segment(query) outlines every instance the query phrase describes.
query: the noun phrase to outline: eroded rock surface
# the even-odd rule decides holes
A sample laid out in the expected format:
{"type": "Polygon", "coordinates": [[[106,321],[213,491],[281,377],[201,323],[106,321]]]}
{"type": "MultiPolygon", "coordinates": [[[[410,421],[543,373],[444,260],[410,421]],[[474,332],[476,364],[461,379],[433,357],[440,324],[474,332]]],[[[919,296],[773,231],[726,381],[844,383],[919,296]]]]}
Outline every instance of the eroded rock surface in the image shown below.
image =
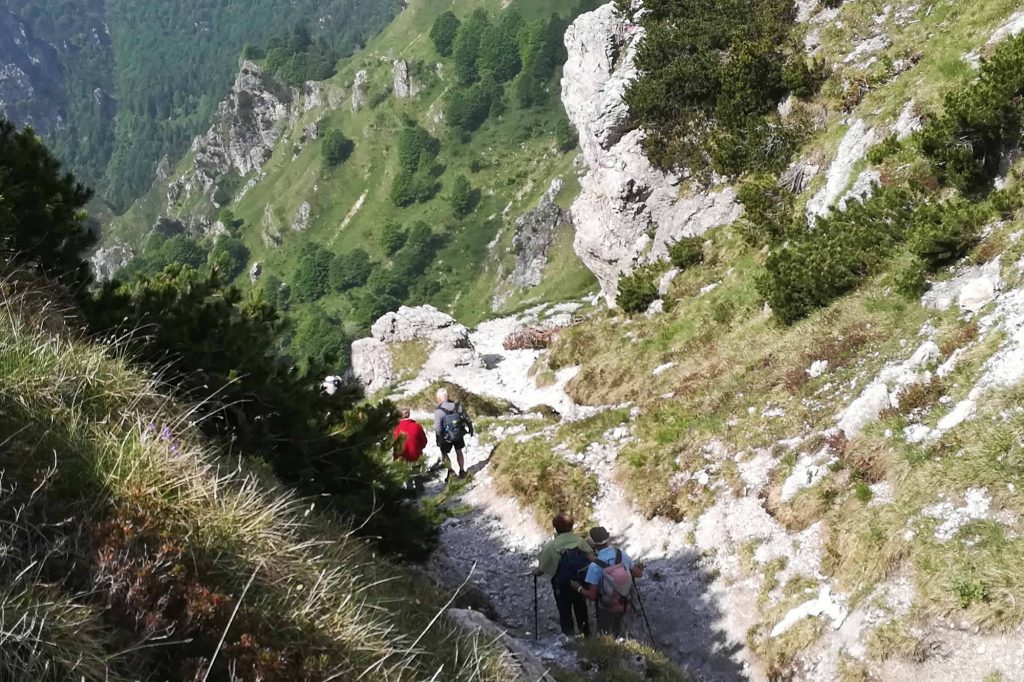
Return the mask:
{"type": "Polygon", "coordinates": [[[404,60],[395,60],[393,64],[393,91],[396,97],[402,99],[415,97],[419,94],[420,90],[419,84],[414,81],[410,75],[408,62],[404,60]]]}
{"type": "Polygon", "coordinates": [[[715,226],[734,221],[741,211],[732,188],[692,189],[679,196],[680,177],[657,170],[642,153],[643,131],[634,129],[623,96],[629,83],[636,77],[635,57],[637,47],[645,31],[616,14],[612,3],[578,17],[564,35],[568,56],[561,84],[564,108],[579,134],[579,141],[587,170],[581,179],[581,193],[570,210],[576,229],[574,249],[584,263],[595,275],[609,304],[614,302],[619,276],[643,262],[666,255],[667,245],[683,236],[698,235],[715,226]]]}
{"type": "Polygon", "coordinates": [[[510,278],[512,283],[516,288],[521,289],[539,285],[543,277],[544,270],[548,262],[548,254],[556,236],[556,230],[559,225],[572,222],[571,215],[556,204],[555,200],[564,185],[561,177],[555,178],[535,208],[516,219],[513,242],[516,264],[510,278]]]}
{"type": "Polygon", "coordinates": [[[211,197],[218,178],[232,172],[244,177],[259,171],[270,158],[282,132],[283,124],[290,116],[294,93],[256,63],[244,61],[228,96],[219,106],[212,126],[206,134],[195,139],[192,146],[195,159],[193,169],[170,185],[167,195],[168,203],[174,205],[197,191],[211,197]]]}

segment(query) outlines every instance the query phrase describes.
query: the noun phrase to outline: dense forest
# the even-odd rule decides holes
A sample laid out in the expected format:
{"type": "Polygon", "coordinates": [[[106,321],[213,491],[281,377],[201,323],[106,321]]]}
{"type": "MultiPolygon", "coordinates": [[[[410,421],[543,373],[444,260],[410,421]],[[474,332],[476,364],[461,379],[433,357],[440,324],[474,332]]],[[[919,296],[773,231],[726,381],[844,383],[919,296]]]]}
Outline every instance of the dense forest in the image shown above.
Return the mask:
{"type": "Polygon", "coordinates": [[[124,208],[150,184],[157,161],[165,154],[175,156],[185,150],[192,138],[206,128],[237,67],[237,59],[247,44],[267,45],[289,26],[309,27],[310,38],[317,39],[321,55],[346,55],[389,21],[399,6],[394,0],[332,0],[328,2],[264,0],[242,3],[219,0],[186,0],[170,3],[141,3],[124,0],[70,2],[66,0],[6,0],[2,7],[21,24],[10,23],[10,30],[52,45],[58,54],[59,72],[53,75],[60,84],[61,101],[41,94],[28,112],[19,110],[16,118],[42,120],[40,113],[66,102],[66,119],[48,129],[39,126],[55,153],[117,209],[124,208]]]}

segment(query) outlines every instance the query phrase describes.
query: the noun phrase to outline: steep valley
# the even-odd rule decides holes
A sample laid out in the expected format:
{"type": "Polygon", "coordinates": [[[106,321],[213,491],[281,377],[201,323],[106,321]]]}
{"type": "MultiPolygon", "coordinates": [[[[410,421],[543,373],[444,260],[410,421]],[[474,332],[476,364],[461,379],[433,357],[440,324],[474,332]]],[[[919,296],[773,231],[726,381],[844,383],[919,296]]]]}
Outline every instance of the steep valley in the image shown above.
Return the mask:
{"type": "MultiPolygon", "coordinates": [[[[89,260],[98,283],[33,269],[48,257],[80,278],[79,258],[11,254],[11,274],[0,281],[0,499],[11,498],[0,520],[0,602],[21,626],[0,631],[0,675],[30,669],[36,679],[141,679],[137,671],[190,680],[715,681],[1024,680],[1024,160],[1024,10],[1016,0],[702,0],[698,2],[544,0],[413,0],[326,79],[287,83],[262,45],[245,50],[232,87],[186,155],[162,161],[148,191],[105,225],[89,260]],[[560,635],[551,587],[531,572],[560,512],[574,515],[577,531],[603,525],[617,546],[645,564],[625,641],[560,635]],[[432,434],[436,391],[443,387],[473,416],[465,479],[451,478],[432,434]],[[391,455],[398,406],[431,434],[423,462],[411,468],[391,455]]],[[[57,221],[59,209],[22,213],[0,157],[0,235],[31,246],[40,215],[57,221]]]]}

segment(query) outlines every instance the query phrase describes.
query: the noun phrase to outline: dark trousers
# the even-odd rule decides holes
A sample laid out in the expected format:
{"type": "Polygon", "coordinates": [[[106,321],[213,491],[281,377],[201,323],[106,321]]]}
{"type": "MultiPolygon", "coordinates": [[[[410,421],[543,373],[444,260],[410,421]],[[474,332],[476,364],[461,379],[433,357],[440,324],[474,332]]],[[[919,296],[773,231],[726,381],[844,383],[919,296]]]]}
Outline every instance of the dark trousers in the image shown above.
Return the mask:
{"type": "Polygon", "coordinates": [[[560,626],[562,633],[570,637],[575,636],[578,627],[579,633],[585,636],[590,636],[590,627],[587,601],[585,596],[576,592],[569,586],[560,586],[552,582],[553,591],[559,615],[560,626]]]}

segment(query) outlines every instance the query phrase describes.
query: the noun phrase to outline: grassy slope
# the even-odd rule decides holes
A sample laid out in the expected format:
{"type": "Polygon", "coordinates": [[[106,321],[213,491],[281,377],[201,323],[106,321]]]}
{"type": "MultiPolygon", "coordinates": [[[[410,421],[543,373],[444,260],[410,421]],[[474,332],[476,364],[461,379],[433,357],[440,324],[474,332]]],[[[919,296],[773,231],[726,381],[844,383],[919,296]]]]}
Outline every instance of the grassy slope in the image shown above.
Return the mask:
{"type": "MultiPolygon", "coordinates": [[[[467,145],[450,138],[445,124],[434,121],[434,114],[443,110],[448,80],[436,77],[434,65],[443,60],[446,74],[452,71],[450,60],[439,59],[427,34],[436,15],[450,8],[463,17],[480,5],[495,16],[502,4],[496,0],[424,0],[414,3],[364,49],[340,64],[339,73],[328,82],[346,91],[339,109],[332,111],[314,110],[305,114],[285,134],[264,170],[267,177],[230,209],[246,221],[244,239],[266,272],[288,280],[301,244],[311,239],[340,254],[358,247],[366,248],[375,260],[385,260],[377,238],[384,221],[391,218],[406,226],[421,220],[440,231],[453,224],[437,262],[446,272],[444,289],[431,301],[470,324],[489,316],[491,300],[502,273],[510,271],[512,227],[515,217],[535,205],[553,177],[563,175],[570,192],[577,188],[572,169],[573,152],[561,154],[554,149],[553,127],[561,112],[557,81],[553,80],[550,104],[526,112],[511,105],[500,119],[487,121],[467,145]],[[432,201],[402,209],[394,207],[388,195],[396,171],[395,140],[404,117],[414,118],[442,140],[443,190],[432,201]],[[416,99],[400,100],[391,96],[378,105],[353,113],[349,103],[350,86],[357,71],[366,68],[369,78],[368,92],[371,99],[392,84],[392,56],[425,64],[419,81],[425,88],[416,99]],[[323,167],[319,141],[310,142],[294,160],[291,149],[306,125],[322,118],[321,129],[338,128],[357,143],[352,157],[336,170],[323,167]],[[453,179],[463,173],[484,195],[473,219],[453,223],[447,197],[453,179]],[[280,222],[285,241],[280,248],[267,249],[260,238],[267,205],[280,222]],[[288,228],[299,206],[307,200],[312,206],[312,219],[307,231],[297,235],[288,228]],[[365,193],[362,207],[346,225],[344,220],[365,193]],[[474,174],[469,167],[474,159],[485,168],[474,174]],[[494,251],[487,248],[498,237],[494,251]]],[[[510,297],[504,308],[519,308],[526,300],[555,300],[580,295],[592,289],[595,282],[571,251],[571,227],[563,226],[544,281],[537,289],[510,297]]],[[[113,237],[136,241],[162,209],[164,188],[161,184],[141,200],[109,229],[113,237]]],[[[558,12],[567,16],[575,0],[520,0],[511,4],[528,20],[558,12]]],[[[338,294],[321,300],[318,304],[345,317],[348,311],[347,298],[338,294]]],[[[188,157],[184,158],[173,177],[187,169],[188,157]]],[[[185,215],[195,208],[187,207],[178,214],[185,215]]],[[[573,198],[564,192],[563,203],[573,198]]]]}
{"type": "MultiPolygon", "coordinates": [[[[918,591],[912,615],[873,639],[895,639],[910,658],[930,617],[948,617],[989,630],[1006,630],[1024,622],[1020,566],[1024,564],[1024,545],[1009,528],[991,521],[971,523],[949,544],[933,540],[935,522],[920,511],[940,499],[958,500],[971,487],[985,488],[993,498],[992,510],[1019,519],[1024,506],[1012,491],[1024,483],[1018,463],[1021,452],[1020,387],[994,394],[979,407],[979,418],[930,446],[906,444],[901,435],[911,409],[931,426],[968,392],[997,345],[998,335],[976,344],[977,327],[953,312],[937,313],[892,293],[883,276],[792,327],[783,326],[764,310],[754,282],[761,272],[764,253],[750,249],[733,228],[709,232],[705,263],[682,274],[673,285],[667,312],[654,318],[599,314],[562,334],[548,357],[550,367],[582,366],[568,390],[582,403],[603,404],[633,401],[643,409],[632,429],[636,439],[619,457],[618,476],[644,513],[694,520],[722,494],[746,494],[734,460],[715,456],[717,446],[743,461],[763,449],[777,460],[764,505],[781,524],[796,532],[822,520],[826,535],[823,569],[857,606],[885,579],[902,572],[911,574],[918,591]],[[919,333],[926,321],[936,328],[943,361],[959,348],[967,350],[958,369],[943,382],[906,394],[904,411],[892,411],[854,442],[827,442],[817,434],[834,426],[835,415],[854,399],[887,361],[904,361],[920,342],[919,333]],[[827,445],[838,460],[824,479],[782,504],[778,492],[802,453],[812,453],[827,445]],[[822,358],[830,363],[822,377],[810,378],[804,370],[822,358]],[[708,488],[689,479],[701,469],[713,473],[708,488]],[[891,489],[893,501],[873,501],[876,490],[891,489]],[[796,436],[806,440],[787,449],[778,441],[796,436]],[[668,362],[674,365],[654,376],[653,369],[668,362]]],[[[972,3],[939,3],[931,14],[921,7],[907,27],[888,26],[894,44],[881,55],[896,59],[912,51],[924,56],[916,67],[892,81],[876,84],[852,115],[874,124],[892,125],[908,99],[914,98],[919,111],[937,110],[944,93],[962,86],[972,75],[960,56],[980,47],[1017,6],[1005,0],[972,3]]],[[[803,155],[829,160],[849,122],[838,106],[844,80],[882,68],[876,64],[865,71],[840,65],[814,105],[827,113],[825,128],[805,147],[803,155]]],[[[828,61],[841,61],[887,4],[899,9],[913,4],[855,0],[842,5],[842,29],[830,27],[823,33],[828,61]]],[[[768,630],[790,608],[805,599],[804,583],[796,579],[782,586],[771,576],[785,565],[751,565],[750,570],[764,578],[760,617],[768,630]]],[[[1009,265],[1018,261],[1023,248],[1009,236],[1024,229],[1024,215],[999,226],[967,259],[980,264],[1002,253],[1007,287],[1020,285],[1020,275],[1009,265]]],[[[775,641],[753,633],[751,641],[769,663],[782,666],[824,631],[812,620],[775,641]]],[[[901,179],[922,165],[913,153],[906,150],[882,164],[883,176],[901,179]]],[[[594,419],[588,436],[596,441],[610,425],[594,419]]],[[[820,175],[799,200],[805,202],[824,181],[820,175]]],[[[874,646],[876,660],[890,655],[884,642],[874,646]]],[[[567,435],[555,432],[549,444],[567,443],[567,435]]],[[[528,470],[529,461],[509,462],[511,469],[528,470]]]]}
{"type": "MultiPolygon", "coordinates": [[[[11,281],[0,284],[4,313],[0,321],[0,467],[4,474],[0,535],[6,549],[0,561],[2,620],[7,624],[0,635],[0,677],[103,680],[153,679],[163,665],[213,653],[225,616],[235,604],[242,604],[221,650],[221,664],[245,658],[245,635],[272,660],[276,651],[317,657],[319,669],[350,679],[369,669],[371,679],[425,679],[441,668],[441,680],[508,680],[510,675],[484,644],[461,639],[442,620],[423,634],[443,599],[423,585],[416,600],[407,599],[409,577],[379,558],[367,544],[349,537],[346,527],[288,493],[262,472],[220,457],[189,424],[189,409],[162,396],[159,385],[109,348],[77,341],[65,333],[46,296],[23,296],[11,281]],[[210,600],[210,622],[193,613],[176,621],[160,595],[171,595],[180,582],[225,600],[210,600]],[[172,619],[179,635],[154,647],[161,632],[131,632],[132,613],[172,619]],[[159,551],[143,540],[154,531],[159,551]],[[194,619],[212,627],[188,630],[194,619]],[[164,574],[161,561],[175,561],[164,574]]],[[[190,607],[198,603],[189,591],[190,607]]]]}

